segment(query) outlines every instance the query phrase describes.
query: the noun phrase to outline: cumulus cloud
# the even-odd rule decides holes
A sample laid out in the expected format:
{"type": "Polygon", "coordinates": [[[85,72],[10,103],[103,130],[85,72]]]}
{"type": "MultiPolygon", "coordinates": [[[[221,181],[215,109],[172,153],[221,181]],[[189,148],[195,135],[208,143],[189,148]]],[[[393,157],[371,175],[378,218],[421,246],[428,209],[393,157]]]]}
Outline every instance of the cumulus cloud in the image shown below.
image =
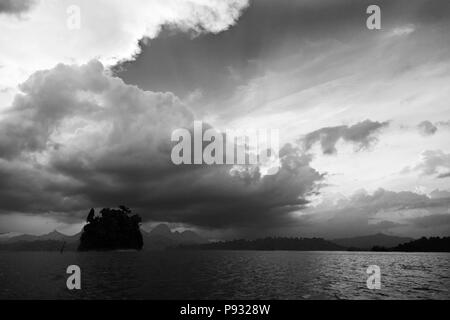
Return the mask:
{"type": "Polygon", "coordinates": [[[339,126],[322,128],[312,132],[303,137],[300,141],[308,151],[315,143],[320,143],[323,154],[336,154],[337,152],[336,145],[341,138],[343,141],[352,143],[355,145],[357,150],[365,149],[369,147],[378,140],[374,135],[383,128],[388,126],[388,122],[381,122],[366,120],[350,126],[345,125],[339,126]]]}
{"type": "MultiPolygon", "coordinates": [[[[59,65],[51,70],[37,72],[21,85],[22,94],[17,95],[12,106],[2,114],[0,122],[0,151],[2,179],[2,199],[3,209],[18,211],[26,211],[71,210],[82,207],[88,202],[83,194],[75,191],[86,183],[83,178],[90,180],[92,186],[97,184],[96,178],[104,177],[103,183],[113,183],[106,175],[89,176],[90,172],[98,170],[93,164],[97,162],[102,164],[105,171],[114,169],[117,164],[117,175],[123,174],[123,167],[133,167],[135,175],[140,169],[139,164],[144,162],[155,165],[164,162],[164,153],[169,144],[170,130],[188,125],[193,119],[189,110],[171,93],[144,92],[135,87],[126,85],[119,79],[107,75],[99,61],[93,61],[86,65],[80,66],[59,65]],[[116,157],[120,159],[118,164],[111,159],[116,157]],[[71,195],[63,195],[66,191],[71,195]]],[[[145,177],[146,172],[140,176],[145,177]]]]}
{"type": "Polygon", "coordinates": [[[4,13],[7,14],[20,14],[25,12],[31,9],[35,2],[35,0],[0,0],[0,14],[4,13]]]}
{"type": "Polygon", "coordinates": [[[71,216],[83,218],[87,208],[125,204],[140,213],[145,221],[158,221],[179,222],[207,228],[265,228],[292,223],[292,212],[304,207],[308,202],[308,196],[319,188],[324,176],[309,166],[312,158],[291,145],[286,145],[280,150],[281,168],[274,176],[260,176],[256,167],[249,171],[244,168],[235,174],[231,165],[212,166],[202,165],[175,166],[171,161],[171,132],[180,127],[189,128],[193,123],[194,115],[174,94],[144,91],[108,74],[100,62],[92,61],[82,66],[61,64],[50,70],[35,72],[21,87],[22,93],[16,97],[11,107],[3,113],[0,119],[0,203],[2,212],[39,213],[53,212],[55,219],[66,219],[71,216]]]}
{"type": "Polygon", "coordinates": [[[417,126],[419,130],[420,133],[425,136],[430,136],[435,134],[437,130],[437,128],[434,124],[429,121],[423,121],[417,126]]]}

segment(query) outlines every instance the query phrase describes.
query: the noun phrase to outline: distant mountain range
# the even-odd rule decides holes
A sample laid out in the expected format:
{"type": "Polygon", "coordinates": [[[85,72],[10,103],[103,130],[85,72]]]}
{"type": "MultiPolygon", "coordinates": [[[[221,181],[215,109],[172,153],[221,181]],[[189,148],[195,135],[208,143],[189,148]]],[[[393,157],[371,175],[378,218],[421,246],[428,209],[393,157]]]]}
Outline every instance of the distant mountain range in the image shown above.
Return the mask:
{"type": "Polygon", "coordinates": [[[217,242],[204,244],[190,245],[185,245],[178,248],[180,249],[191,249],[214,250],[280,250],[303,251],[342,251],[346,249],[334,243],[321,238],[290,238],[278,237],[274,238],[271,237],[267,238],[252,240],[244,240],[244,239],[229,241],[217,242]]]}
{"type": "Polygon", "coordinates": [[[373,251],[386,251],[409,252],[450,252],[450,237],[433,237],[427,238],[423,237],[421,238],[407,243],[401,244],[393,248],[384,249],[376,250],[381,248],[373,248],[373,251]]]}
{"type": "MultiPolygon", "coordinates": [[[[308,251],[334,251],[357,250],[419,252],[450,252],[450,237],[438,238],[422,238],[415,241],[411,238],[391,236],[380,233],[366,236],[328,240],[320,238],[286,238],[282,237],[251,240],[238,240],[215,242],[211,242],[192,231],[187,230],[182,232],[172,231],[166,224],[159,224],[149,232],[141,230],[144,242],[144,250],[163,250],[171,248],[184,249],[217,250],[285,250],[308,251]]],[[[69,236],[56,231],[47,234],[38,236],[34,235],[15,235],[3,234],[0,238],[0,250],[15,251],[59,251],[63,249],[69,251],[77,250],[81,233],[69,236]]]]}
{"type": "Polygon", "coordinates": [[[392,236],[381,233],[376,234],[372,235],[353,237],[336,239],[330,241],[334,243],[346,248],[351,249],[356,249],[369,250],[375,247],[381,247],[390,248],[395,247],[403,243],[407,243],[415,239],[412,238],[392,236]]]}
{"type": "Polygon", "coordinates": [[[375,235],[334,240],[342,244],[340,244],[320,238],[284,238],[282,237],[251,240],[238,240],[217,242],[213,243],[190,245],[182,245],[174,249],[220,250],[281,250],[304,251],[365,251],[414,252],[450,252],[450,237],[439,237],[423,238],[416,240],[412,240],[408,238],[396,237],[380,234],[375,235]],[[356,242],[359,238],[362,242],[356,242]],[[365,245],[365,249],[360,247],[365,245]]]}
{"type": "Polygon", "coordinates": [[[63,234],[55,230],[47,234],[41,235],[19,235],[7,237],[3,237],[0,241],[0,250],[17,251],[55,251],[63,249],[69,251],[73,251],[77,249],[79,239],[81,232],[71,236],[63,234]]]}
{"type": "MultiPolygon", "coordinates": [[[[0,250],[20,251],[24,251],[28,250],[33,251],[48,251],[60,250],[64,243],[64,250],[76,250],[80,239],[81,232],[71,236],[66,235],[55,230],[55,231],[42,235],[18,235],[9,237],[6,235],[0,239],[0,250]]],[[[176,246],[183,244],[189,245],[192,244],[199,244],[209,242],[191,230],[187,230],[182,232],[175,231],[171,231],[169,227],[165,224],[160,224],[149,232],[141,230],[144,241],[144,250],[163,250],[169,247],[176,246]]]]}
{"type": "Polygon", "coordinates": [[[328,250],[332,251],[341,250],[359,250],[361,251],[370,250],[374,247],[392,248],[404,243],[412,241],[412,238],[400,237],[379,233],[374,235],[328,240],[320,238],[285,238],[283,237],[259,239],[250,241],[246,240],[237,240],[198,245],[194,246],[188,246],[189,248],[208,249],[249,250],[297,250],[302,251],[307,250],[311,251],[318,250],[328,250]]]}
{"type": "Polygon", "coordinates": [[[144,241],[144,250],[163,250],[167,248],[182,245],[203,244],[209,241],[192,231],[188,230],[181,232],[175,231],[171,231],[169,227],[165,224],[160,224],[148,232],[142,230],[142,233],[144,241]]]}
{"type": "Polygon", "coordinates": [[[81,232],[71,236],[66,235],[55,230],[47,234],[41,235],[28,235],[24,234],[24,235],[13,236],[3,240],[3,242],[10,243],[15,242],[19,242],[24,241],[22,242],[39,241],[45,241],[50,240],[57,241],[76,242],[78,241],[81,234],[81,232]]]}

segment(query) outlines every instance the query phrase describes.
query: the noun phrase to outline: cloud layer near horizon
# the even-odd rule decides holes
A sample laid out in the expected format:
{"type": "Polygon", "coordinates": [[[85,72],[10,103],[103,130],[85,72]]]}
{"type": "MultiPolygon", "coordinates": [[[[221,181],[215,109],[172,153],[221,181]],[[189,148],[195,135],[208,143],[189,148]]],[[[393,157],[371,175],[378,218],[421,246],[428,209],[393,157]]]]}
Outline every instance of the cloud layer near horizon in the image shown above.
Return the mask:
{"type": "Polygon", "coordinates": [[[331,238],[349,237],[349,230],[353,230],[351,235],[366,235],[380,232],[406,235],[416,237],[440,234],[448,234],[450,230],[449,208],[450,204],[450,192],[435,190],[428,195],[407,191],[396,192],[380,188],[372,193],[369,193],[363,189],[348,197],[340,195],[328,196],[315,206],[305,210],[304,215],[299,218],[299,231],[307,235],[319,235],[331,238]]]}

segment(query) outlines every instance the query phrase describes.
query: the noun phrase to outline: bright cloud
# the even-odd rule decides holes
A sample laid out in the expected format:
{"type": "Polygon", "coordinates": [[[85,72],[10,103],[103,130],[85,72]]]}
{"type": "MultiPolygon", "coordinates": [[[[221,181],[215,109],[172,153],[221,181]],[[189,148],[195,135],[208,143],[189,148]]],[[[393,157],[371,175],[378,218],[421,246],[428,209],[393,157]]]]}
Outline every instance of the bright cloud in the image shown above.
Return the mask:
{"type": "MultiPolygon", "coordinates": [[[[225,30],[234,24],[247,4],[247,0],[135,0],[133,4],[120,0],[102,0],[98,1],[82,0],[43,0],[36,3],[34,7],[21,18],[13,15],[0,15],[0,66],[0,88],[14,87],[36,71],[51,68],[58,63],[85,63],[95,58],[107,66],[112,65],[122,60],[132,59],[139,51],[138,41],[144,38],[152,39],[157,36],[163,26],[196,33],[208,32],[217,33],[225,30]],[[79,20],[79,28],[73,27],[79,20]]],[[[9,1],[3,1],[0,10],[17,10],[22,7],[9,1]]]]}

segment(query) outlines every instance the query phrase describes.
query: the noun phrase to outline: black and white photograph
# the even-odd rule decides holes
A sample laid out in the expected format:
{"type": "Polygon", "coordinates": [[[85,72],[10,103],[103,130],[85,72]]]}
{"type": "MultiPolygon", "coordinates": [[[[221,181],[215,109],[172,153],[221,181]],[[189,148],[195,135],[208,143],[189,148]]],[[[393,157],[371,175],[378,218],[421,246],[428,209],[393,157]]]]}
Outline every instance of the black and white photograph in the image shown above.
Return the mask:
{"type": "Polygon", "coordinates": [[[187,320],[192,315],[201,319],[245,315],[269,317],[277,301],[326,300],[450,300],[450,0],[0,0],[0,300],[132,300],[185,301],[169,312],[187,320]],[[207,301],[229,301],[225,304],[209,306],[207,301]]]}

